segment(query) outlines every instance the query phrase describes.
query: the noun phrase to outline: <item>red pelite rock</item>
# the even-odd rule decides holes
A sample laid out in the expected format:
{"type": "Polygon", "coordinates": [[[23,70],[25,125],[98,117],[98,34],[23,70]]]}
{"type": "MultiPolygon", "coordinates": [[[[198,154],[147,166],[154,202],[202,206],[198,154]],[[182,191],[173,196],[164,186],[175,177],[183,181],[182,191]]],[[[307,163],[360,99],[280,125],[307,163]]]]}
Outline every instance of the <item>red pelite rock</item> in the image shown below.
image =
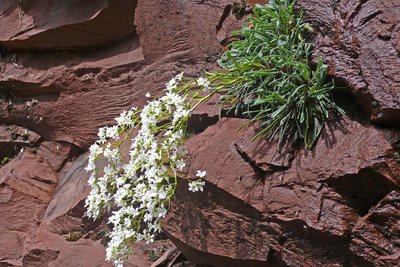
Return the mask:
{"type": "Polygon", "coordinates": [[[135,28],[133,24],[133,13],[137,1],[126,1],[118,0],[114,1],[100,0],[92,1],[90,5],[81,0],[77,0],[65,2],[43,1],[13,1],[5,0],[0,7],[1,14],[0,19],[0,23],[8,26],[0,28],[0,40],[3,48],[10,50],[54,50],[88,48],[107,45],[116,41],[119,41],[135,33],[135,28]]]}
{"type": "Polygon", "coordinates": [[[329,73],[338,80],[345,82],[363,108],[368,114],[374,123],[386,125],[400,125],[400,72],[400,58],[399,54],[400,44],[400,10],[397,0],[374,0],[370,1],[354,0],[347,1],[315,0],[298,0],[298,5],[305,10],[305,20],[313,26],[315,47],[314,58],[322,57],[329,66],[329,73]]]}
{"type": "MultiPolygon", "coordinates": [[[[194,136],[188,140],[189,160],[188,175],[193,176],[199,169],[207,171],[205,192],[188,192],[184,179],[179,183],[173,203],[163,225],[166,234],[190,261],[196,263],[220,267],[261,266],[398,266],[399,256],[398,214],[399,176],[399,135],[395,130],[377,128],[368,122],[390,126],[399,126],[399,9],[396,0],[308,1],[298,0],[298,6],[304,9],[305,20],[313,26],[314,60],[320,55],[329,66],[329,73],[341,84],[347,85],[355,99],[367,115],[360,120],[351,114],[340,121],[328,123],[319,141],[311,152],[290,141],[283,147],[261,140],[249,142],[257,129],[252,127],[235,132],[246,120],[227,118],[218,121],[217,97],[197,110],[190,123],[190,130],[194,136]]],[[[88,174],[84,171],[88,154],[78,155],[97,139],[97,128],[113,122],[113,118],[125,109],[146,104],[145,92],[157,97],[161,94],[167,81],[180,72],[193,77],[215,68],[215,61],[225,48],[230,32],[238,27],[244,19],[238,20],[230,13],[232,1],[151,1],[145,0],[115,1],[95,0],[89,4],[79,0],[67,1],[21,1],[3,1],[0,5],[0,106],[1,136],[6,144],[13,144],[6,127],[19,127],[31,137],[22,146],[33,147],[0,168],[0,266],[112,266],[104,261],[105,250],[101,239],[91,238],[100,231],[109,229],[104,220],[90,221],[85,215],[84,200],[90,189],[87,184],[88,174]],[[74,242],[66,240],[68,235],[77,232],[84,235],[74,242]]],[[[135,254],[125,266],[150,266],[148,247],[138,243],[135,254]]],[[[248,15],[250,5],[267,1],[246,1],[248,15]]],[[[353,105],[352,98],[345,103],[353,105]]]]}
{"type": "MultiPolygon", "coordinates": [[[[94,222],[85,217],[84,200],[89,190],[87,183],[88,175],[84,170],[87,160],[85,155],[75,157],[97,139],[97,129],[101,126],[114,123],[113,118],[125,109],[146,104],[145,93],[149,91],[154,96],[161,94],[167,81],[184,70],[186,75],[194,76],[211,67],[223,47],[216,37],[216,27],[229,0],[216,3],[200,2],[166,3],[158,1],[95,1],[88,4],[78,0],[66,2],[38,1],[3,1],[0,5],[0,91],[0,116],[4,144],[15,145],[18,140],[11,140],[6,128],[11,126],[28,131],[30,138],[22,145],[32,147],[0,169],[1,230],[0,265],[25,266],[111,266],[105,262],[105,249],[100,240],[92,240],[91,235],[107,227],[102,220],[94,222]],[[85,235],[75,242],[66,241],[66,235],[79,231],[85,235]],[[156,19],[164,16],[164,20],[156,19]]],[[[153,248],[139,243],[135,248],[138,256],[133,256],[125,266],[150,266],[149,254],[153,248]]],[[[201,112],[198,118],[199,122],[209,119],[205,112],[201,112]]],[[[240,25],[226,25],[225,32],[240,25]]],[[[210,123],[215,123],[216,115],[210,123]]]]}
{"type": "MultiPolygon", "coordinates": [[[[187,147],[190,157],[189,177],[194,177],[195,171],[199,169],[207,171],[205,190],[202,194],[188,192],[186,182],[182,182],[178,189],[171,209],[163,223],[163,227],[168,236],[176,243],[177,247],[196,263],[214,266],[232,266],[233,262],[239,266],[340,266],[374,266],[396,266],[395,260],[390,259],[399,251],[397,234],[385,236],[385,244],[391,248],[386,252],[379,250],[382,254],[379,260],[376,254],[363,255],[367,250],[356,250],[356,240],[352,242],[353,233],[364,220],[364,216],[369,212],[373,212],[387,198],[399,191],[399,166],[395,159],[393,146],[400,140],[397,131],[378,129],[370,125],[363,125],[345,117],[338,123],[328,123],[317,145],[310,152],[300,147],[285,168],[262,169],[256,164],[261,162],[269,164],[276,162],[277,148],[268,145],[262,146],[263,142],[259,140],[257,147],[250,143],[244,144],[242,138],[254,135],[254,128],[250,127],[237,134],[236,129],[246,121],[237,119],[224,119],[188,140],[187,147]],[[263,154],[262,160],[257,156],[263,154]]],[[[397,204],[392,204],[391,211],[382,221],[388,220],[395,232],[397,204]]],[[[380,236],[370,237],[375,242],[380,242],[380,236]]],[[[371,221],[368,227],[380,227],[371,221]]]]}

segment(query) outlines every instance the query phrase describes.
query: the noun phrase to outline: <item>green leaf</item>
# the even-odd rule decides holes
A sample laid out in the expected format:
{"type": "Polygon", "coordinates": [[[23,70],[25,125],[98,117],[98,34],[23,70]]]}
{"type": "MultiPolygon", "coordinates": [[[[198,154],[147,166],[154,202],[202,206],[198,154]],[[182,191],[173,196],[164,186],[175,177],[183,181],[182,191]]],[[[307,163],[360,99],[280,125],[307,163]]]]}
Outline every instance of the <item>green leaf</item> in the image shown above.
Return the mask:
{"type": "Polygon", "coordinates": [[[316,66],[311,66],[310,61],[313,45],[303,39],[303,33],[310,30],[311,26],[302,21],[303,11],[296,13],[295,0],[271,0],[266,6],[257,5],[253,10],[254,15],[247,22],[243,24],[242,29],[234,32],[234,37],[240,37],[229,45],[229,51],[223,54],[218,62],[223,69],[210,76],[213,82],[212,88],[225,95],[220,104],[225,107],[235,111],[239,115],[240,111],[251,118],[245,125],[260,123],[261,130],[254,138],[262,136],[277,137],[280,143],[289,136],[296,138],[303,138],[306,147],[310,149],[316,141],[326,120],[333,118],[335,114],[344,114],[344,111],[335,105],[330,94],[334,87],[327,79],[327,67],[319,57],[316,66]]]}

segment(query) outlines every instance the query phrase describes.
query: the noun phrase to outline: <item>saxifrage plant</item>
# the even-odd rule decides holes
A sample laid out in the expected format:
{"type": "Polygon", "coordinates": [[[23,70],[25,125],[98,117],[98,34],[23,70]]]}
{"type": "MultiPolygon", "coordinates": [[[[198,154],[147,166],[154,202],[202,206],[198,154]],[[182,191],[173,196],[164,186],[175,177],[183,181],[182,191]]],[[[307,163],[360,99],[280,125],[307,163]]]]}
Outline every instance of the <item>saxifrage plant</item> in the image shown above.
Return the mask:
{"type": "Polygon", "coordinates": [[[255,137],[266,136],[273,138],[277,136],[281,143],[286,137],[302,138],[309,149],[314,145],[326,121],[336,115],[345,113],[333,102],[330,92],[334,87],[333,82],[327,82],[327,67],[320,58],[314,69],[310,62],[312,44],[306,41],[303,36],[304,32],[311,30],[310,26],[302,21],[302,12],[296,13],[293,0],[274,0],[264,6],[257,5],[253,10],[254,15],[244,24],[243,28],[233,33],[238,39],[229,45],[229,51],[223,54],[218,62],[223,70],[207,74],[213,89],[223,94],[221,105],[243,115],[248,115],[251,119],[246,125],[259,122],[262,129],[255,137]]]}
{"type": "MultiPolygon", "coordinates": [[[[122,266],[125,259],[132,253],[131,246],[134,242],[144,240],[151,242],[161,230],[160,221],[165,215],[178,182],[178,177],[184,178],[185,156],[184,146],[189,118],[194,109],[217,93],[221,95],[220,106],[250,119],[244,126],[258,122],[262,128],[254,138],[267,136],[271,139],[277,137],[280,143],[290,136],[303,139],[306,147],[311,148],[315,143],[323,127],[325,121],[344,112],[333,102],[330,92],[333,88],[333,84],[326,81],[327,67],[320,58],[314,68],[310,63],[312,44],[305,41],[303,33],[311,28],[301,20],[302,13],[296,14],[293,0],[271,0],[270,4],[263,6],[257,6],[253,9],[254,15],[244,24],[242,29],[234,33],[238,40],[231,43],[227,52],[223,54],[219,62],[222,69],[195,80],[183,81],[183,72],[166,84],[165,94],[157,98],[146,95],[150,100],[142,109],[134,108],[121,114],[116,120],[116,125],[99,129],[99,140],[91,146],[88,166],[86,168],[91,174],[89,181],[92,190],[86,201],[89,217],[98,218],[106,211],[112,211],[109,221],[113,226],[107,249],[107,259],[118,266],[122,266]],[[129,152],[121,153],[121,147],[125,142],[129,142],[129,152]],[[99,170],[95,164],[99,159],[103,160],[104,167],[99,170]]],[[[195,179],[189,178],[189,190],[194,192],[203,191],[205,171],[198,170],[195,179]]]]}
{"type": "MultiPolygon", "coordinates": [[[[88,181],[92,189],[86,200],[89,218],[99,218],[104,212],[113,210],[109,220],[113,227],[107,249],[107,260],[111,261],[118,266],[122,266],[124,260],[132,253],[131,244],[143,240],[153,242],[157,234],[161,232],[160,219],[164,217],[177,185],[177,177],[184,177],[185,159],[185,151],[184,146],[188,120],[192,112],[197,105],[207,100],[212,94],[201,96],[201,91],[191,89],[196,86],[205,87],[209,84],[202,79],[181,84],[183,72],[171,80],[166,85],[165,95],[151,100],[141,109],[133,108],[128,111],[124,111],[116,120],[117,124],[111,127],[107,126],[99,129],[98,135],[99,139],[90,148],[89,160],[86,170],[92,174],[88,181]],[[100,170],[96,167],[97,160],[102,160],[105,166],[100,170]],[[121,147],[126,146],[128,141],[129,152],[123,154],[121,147]]],[[[193,192],[202,191],[205,182],[200,179],[207,175],[205,171],[197,170],[196,179],[189,179],[189,190],[193,192]]]]}

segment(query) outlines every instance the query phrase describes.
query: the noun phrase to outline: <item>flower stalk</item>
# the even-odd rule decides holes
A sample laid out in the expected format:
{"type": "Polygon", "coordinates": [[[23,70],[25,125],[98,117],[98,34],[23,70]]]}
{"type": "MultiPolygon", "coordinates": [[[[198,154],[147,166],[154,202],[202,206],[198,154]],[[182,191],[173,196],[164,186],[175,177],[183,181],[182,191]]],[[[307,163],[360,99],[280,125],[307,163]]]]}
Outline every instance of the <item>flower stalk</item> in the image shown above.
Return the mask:
{"type": "MultiPolygon", "coordinates": [[[[160,221],[166,214],[171,198],[174,194],[177,184],[177,176],[184,177],[183,170],[186,166],[184,145],[188,120],[194,109],[212,95],[201,96],[199,90],[191,90],[198,84],[194,82],[189,82],[180,87],[183,72],[166,84],[165,95],[150,101],[140,110],[136,108],[123,112],[115,119],[117,124],[111,127],[106,126],[100,129],[98,133],[99,140],[90,147],[89,163],[85,169],[91,173],[89,181],[92,190],[86,200],[89,218],[98,218],[106,211],[112,211],[108,221],[113,225],[111,239],[106,250],[107,260],[111,261],[117,266],[122,266],[124,260],[132,253],[131,246],[136,242],[143,240],[151,243],[161,231],[160,221]],[[121,145],[133,136],[127,157],[121,154],[121,145]],[[98,160],[106,161],[106,165],[100,173],[96,166],[98,160]]],[[[189,190],[193,192],[202,191],[206,183],[200,179],[206,175],[206,171],[198,171],[196,175],[197,180],[189,181],[189,190]]],[[[204,89],[208,84],[200,84],[204,89]]]]}

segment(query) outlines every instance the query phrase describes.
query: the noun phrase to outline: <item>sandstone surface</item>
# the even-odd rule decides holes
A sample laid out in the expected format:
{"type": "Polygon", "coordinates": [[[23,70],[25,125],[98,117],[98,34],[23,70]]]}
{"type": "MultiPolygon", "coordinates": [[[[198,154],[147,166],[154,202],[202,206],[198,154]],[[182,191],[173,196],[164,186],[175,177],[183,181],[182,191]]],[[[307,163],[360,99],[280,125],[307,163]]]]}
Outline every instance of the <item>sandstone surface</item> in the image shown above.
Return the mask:
{"type": "MultiPolygon", "coordinates": [[[[166,234],[185,256],[194,263],[213,266],[363,266],[397,266],[400,259],[399,227],[400,149],[399,131],[400,112],[400,8],[396,0],[298,0],[298,7],[304,9],[305,20],[315,29],[310,36],[315,44],[314,59],[321,55],[329,66],[329,73],[342,88],[333,95],[348,113],[342,120],[328,123],[316,147],[308,152],[299,143],[288,141],[284,147],[265,141],[249,142],[256,128],[250,127],[236,134],[236,129],[245,121],[237,118],[218,118],[214,105],[217,98],[200,108],[190,122],[192,136],[186,144],[190,153],[188,174],[193,175],[198,168],[208,171],[204,194],[188,192],[186,181],[181,181],[171,209],[163,223],[166,234]]],[[[0,133],[1,161],[6,156],[11,159],[0,168],[0,266],[111,266],[104,261],[108,227],[103,220],[91,221],[85,216],[84,199],[88,193],[87,174],[83,169],[87,161],[87,148],[95,140],[98,127],[113,123],[113,118],[123,110],[146,103],[145,94],[159,95],[170,78],[183,71],[191,78],[216,67],[215,62],[230,40],[230,33],[246,18],[232,12],[234,3],[230,0],[192,0],[188,1],[132,0],[54,1],[18,1],[6,0],[0,2],[0,133]]],[[[151,257],[159,256],[173,245],[167,241],[158,241],[153,247],[139,243],[126,266],[151,266],[151,257]]],[[[248,1],[244,15],[248,15],[252,5],[268,1],[248,1]]]]}

